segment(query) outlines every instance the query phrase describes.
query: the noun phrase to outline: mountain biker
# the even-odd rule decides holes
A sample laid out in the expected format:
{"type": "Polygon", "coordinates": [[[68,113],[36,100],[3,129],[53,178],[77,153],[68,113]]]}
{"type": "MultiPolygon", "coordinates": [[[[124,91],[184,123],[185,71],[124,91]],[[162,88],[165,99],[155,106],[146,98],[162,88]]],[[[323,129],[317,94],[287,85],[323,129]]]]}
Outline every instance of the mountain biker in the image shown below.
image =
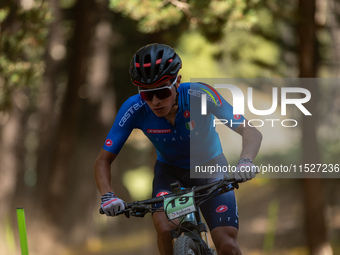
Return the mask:
{"type": "MultiPolygon", "coordinates": [[[[96,183],[102,196],[101,207],[107,216],[115,216],[116,212],[124,209],[124,201],[116,197],[111,186],[111,178],[110,167],[131,132],[135,128],[141,129],[153,144],[157,152],[157,160],[155,165],[152,197],[160,196],[170,192],[170,184],[178,180],[186,187],[202,185],[215,180],[211,178],[190,178],[190,168],[195,165],[214,165],[227,166],[228,164],[222,150],[219,138],[212,124],[214,117],[234,120],[235,125],[228,122],[227,126],[242,136],[242,149],[239,162],[234,177],[246,181],[255,177],[256,168],[252,162],[257,154],[262,140],[262,135],[256,128],[248,126],[243,116],[233,116],[231,105],[226,101],[209,85],[200,83],[181,83],[181,77],[178,73],[182,66],[181,59],[171,47],[163,44],[149,44],[139,49],[132,58],[129,71],[132,83],[138,87],[139,94],[133,96],[126,100],[118,112],[114,123],[107,137],[104,145],[94,165],[96,183]],[[207,101],[208,114],[204,115],[194,109],[190,109],[195,103],[201,104],[201,94],[209,91],[218,97],[218,104],[210,97],[207,101]],[[251,171],[240,171],[242,166],[249,166],[251,171]]],[[[238,227],[238,217],[237,206],[234,191],[217,196],[201,205],[202,213],[209,227],[214,244],[219,255],[226,254],[242,254],[237,241],[238,227]]],[[[162,212],[154,212],[152,218],[157,234],[157,242],[160,255],[172,254],[172,246],[169,232],[173,226],[162,212]]],[[[163,205],[155,205],[159,207],[163,205]]]]}

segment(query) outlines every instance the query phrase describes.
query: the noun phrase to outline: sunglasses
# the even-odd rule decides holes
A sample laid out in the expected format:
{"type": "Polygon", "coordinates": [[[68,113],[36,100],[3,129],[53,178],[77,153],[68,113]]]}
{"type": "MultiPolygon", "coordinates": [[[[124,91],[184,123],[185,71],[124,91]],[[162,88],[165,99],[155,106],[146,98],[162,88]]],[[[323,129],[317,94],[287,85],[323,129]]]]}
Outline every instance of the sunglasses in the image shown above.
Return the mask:
{"type": "Polygon", "coordinates": [[[145,90],[142,90],[138,88],[139,93],[142,99],[146,101],[150,101],[152,100],[154,95],[158,98],[160,99],[164,99],[170,97],[172,94],[171,89],[172,91],[172,87],[176,84],[178,75],[173,83],[169,86],[165,86],[163,87],[145,90]]]}

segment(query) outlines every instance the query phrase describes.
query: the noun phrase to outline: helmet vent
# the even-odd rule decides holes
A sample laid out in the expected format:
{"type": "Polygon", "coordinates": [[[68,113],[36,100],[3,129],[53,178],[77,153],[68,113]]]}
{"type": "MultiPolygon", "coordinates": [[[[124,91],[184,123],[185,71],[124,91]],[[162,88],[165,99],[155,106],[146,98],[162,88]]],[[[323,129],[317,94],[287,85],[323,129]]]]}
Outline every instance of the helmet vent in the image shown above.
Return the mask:
{"type": "Polygon", "coordinates": [[[140,68],[136,68],[139,78],[140,77],[142,76],[140,68]]]}
{"type": "Polygon", "coordinates": [[[144,57],[144,66],[145,68],[145,64],[150,63],[151,63],[151,58],[150,54],[146,54],[144,57]]]}
{"type": "Polygon", "coordinates": [[[139,54],[136,54],[135,57],[135,67],[139,67],[138,68],[134,68],[131,70],[136,70],[137,73],[134,75],[138,75],[140,78],[142,74],[141,73],[141,69],[139,68],[140,66],[140,58],[139,54]]]}
{"type": "Polygon", "coordinates": [[[164,69],[165,70],[168,68],[171,63],[172,62],[167,61],[165,64],[164,69]]]}
{"type": "Polygon", "coordinates": [[[177,54],[173,54],[173,56],[169,59],[168,60],[165,64],[164,69],[165,70],[168,68],[173,61],[176,55],[177,54]]]}
{"type": "Polygon", "coordinates": [[[157,55],[156,60],[161,59],[162,59],[163,54],[164,50],[161,50],[157,52],[157,55]]]}
{"type": "Polygon", "coordinates": [[[150,54],[146,54],[144,57],[144,61],[143,64],[144,70],[148,80],[152,78],[151,75],[151,58],[150,54]]]}
{"type": "Polygon", "coordinates": [[[156,75],[161,71],[163,70],[160,70],[161,65],[161,61],[163,54],[163,52],[165,51],[161,50],[157,52],[156,60],[155,71],[155,75],[156,75]]]}

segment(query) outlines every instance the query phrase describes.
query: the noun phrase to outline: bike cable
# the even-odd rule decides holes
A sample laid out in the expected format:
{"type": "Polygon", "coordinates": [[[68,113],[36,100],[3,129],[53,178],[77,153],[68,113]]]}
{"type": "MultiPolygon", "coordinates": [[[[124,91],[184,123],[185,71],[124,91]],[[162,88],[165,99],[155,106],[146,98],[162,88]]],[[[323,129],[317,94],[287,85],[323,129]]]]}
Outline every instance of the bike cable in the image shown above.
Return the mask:
{"type": "MultiPolygon", "coordinates": [[[[190,233],[196,238],[194,239],[198,241],[200,245],[199,244],[200,249],[206,249],[206,243],[193,231],[189,229],[182,226],[181,225],[185,218],[182,219],[179,223],[180,224],[177,224],[170,219],[166,213],[166,216],[168,220],[169,221],[178,228],[190,233]]],[[[166,211],[167,207],[163,210],[166,211]]],[[[168,207],[170,203],[168,203],[167,205],[168,207]]],[[[194,194],[192,197],[195,198],[194,194]]]]}

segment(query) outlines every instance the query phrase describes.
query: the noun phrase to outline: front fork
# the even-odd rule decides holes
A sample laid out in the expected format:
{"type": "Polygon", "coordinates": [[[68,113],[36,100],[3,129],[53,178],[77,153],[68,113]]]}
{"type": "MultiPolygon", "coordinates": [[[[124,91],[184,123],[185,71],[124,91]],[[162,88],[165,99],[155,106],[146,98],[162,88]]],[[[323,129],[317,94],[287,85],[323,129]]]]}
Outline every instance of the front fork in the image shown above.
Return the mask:
{"type": "Polygon", "coordinates": [[[174,244],[178,237],[183,233],[185,234],[183,235],[193,236],[193,234],[187,230],[188,229],[191,231],[195,232],[196,234],[198,233],[200,237],[207,245],[209,248],[209,243],[207,233],[207,229],[206,224],[203,223],[201,217],[200,209],[201,208],[197,207],[197,211],[189,214],[185,216],[179,218],[180,226],[183,226],[184,229],[180,228],[172,229],[171,232],[171,237],[173,247],[175,245],[174,244]]]}
{"type": "Polygon", "coordinates": [[[196,217],[194,217],[198,220],[199,224],[201,224],[205,227],[201,227],[199,232],[201,239],[206,243],[208,247],[210,247],[208,239],[207,230],[206,224],[202,223],[202,221],[200,209],[201,208],[197,207],[197,211],[194,213],[196,217]]]}
{"type": "MultiPolygon", "coordinates": [[[[200,237],[206,244],[209,248],[209,245],[207,235],[207,229],[206,225],[202,221],[200,208],[198,205],[197,208],[196,212],[191,213],[185,216],[179,217],[180,226],[184,227],[185,229],[178,227],[176,229],[172,229],[170,233],[171,233],[171,237],[173,248],[177,238],[183,233],[186,235],[193,236],[193,233],[189,232],[188,230],[195,232],[196,234],[198,233],[200,237]]],[[[185,188],[182,188],[179,182],[175,182],[170,185],[171,187],[172,192],[176,194],[180,194],[180,191],[185,188]]]]}

